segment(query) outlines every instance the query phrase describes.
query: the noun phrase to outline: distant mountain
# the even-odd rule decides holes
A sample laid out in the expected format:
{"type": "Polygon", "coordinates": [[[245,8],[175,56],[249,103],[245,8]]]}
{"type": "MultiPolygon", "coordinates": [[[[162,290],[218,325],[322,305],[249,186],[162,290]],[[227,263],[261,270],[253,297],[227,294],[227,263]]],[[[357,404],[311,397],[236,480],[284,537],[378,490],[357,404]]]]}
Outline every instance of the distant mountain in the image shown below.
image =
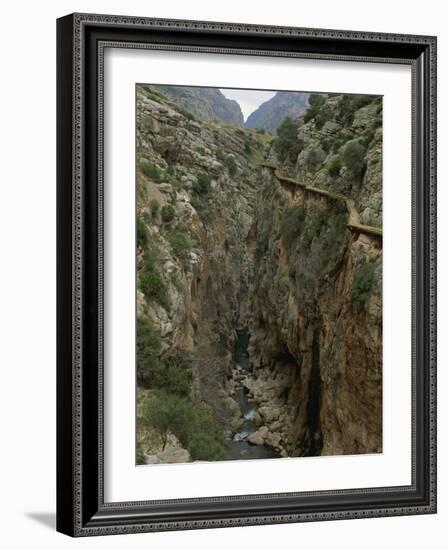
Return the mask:
{"type": "Polygon", "coordinates": [[[264,103],[248,117],[245,126],[249,128],[263,128],[268,131],[274,133],[277,128],[287,116],[292,118],[296,118],[304,113],[309,106],[308,101],[310,93],[298,92],[277,92],[271,99],[264,103]]]}
{"type": "Polygon", "coordinates": [[[216,121],[239,126],[244,126],[244,118],[240,106],[236,101],[227,99],[218,88],[213,88],[165,85],[153,85],[152,87],[161,91],[168,96],[181,107],[198,118],[204,120],[216,121]]]}

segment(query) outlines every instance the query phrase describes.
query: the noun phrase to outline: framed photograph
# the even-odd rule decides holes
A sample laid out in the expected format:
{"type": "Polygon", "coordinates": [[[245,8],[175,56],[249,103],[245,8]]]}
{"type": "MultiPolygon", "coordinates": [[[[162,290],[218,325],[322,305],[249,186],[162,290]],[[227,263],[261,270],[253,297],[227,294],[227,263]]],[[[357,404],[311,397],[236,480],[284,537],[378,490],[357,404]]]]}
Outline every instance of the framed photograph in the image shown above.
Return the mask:
{"type": "Polygon", "coordinates": [[[58,122],[58,451],[57,530],[72,536],[80,536],[432,513],[436,512],[436,39],[432,37],[83,14],[72,14],[57,20],[58,122]]]}

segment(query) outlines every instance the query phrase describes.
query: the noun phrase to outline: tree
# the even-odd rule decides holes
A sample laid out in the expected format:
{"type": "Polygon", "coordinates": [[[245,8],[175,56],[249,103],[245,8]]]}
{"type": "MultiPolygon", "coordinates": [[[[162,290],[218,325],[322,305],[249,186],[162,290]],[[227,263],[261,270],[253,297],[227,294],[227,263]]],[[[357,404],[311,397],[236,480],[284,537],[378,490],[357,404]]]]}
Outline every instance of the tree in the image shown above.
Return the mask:
{"type": "Polygon", "coordinates": [[[163,450],[165,449],[169,433],[176,435],[178,437],[188,432],[188,425],[191,421],[192,411],[191,405],[187,399],[171,394],[163,392],[157,392],[145,403],[142,414],[144,423],[157,431],[162,441],[163,450]]]}
{"type": "Polygon", "coordinates": [[[278,155],[280,160],[283,161],[289,156],[296,156],[300,152],[301,144],[303,148],[303,143],[300,142],[297,136],[297,129],[298,131],[297,123],[289,117],[286,117],[276,131],[277,135],[273,142],[274,148],[278,155]]]}

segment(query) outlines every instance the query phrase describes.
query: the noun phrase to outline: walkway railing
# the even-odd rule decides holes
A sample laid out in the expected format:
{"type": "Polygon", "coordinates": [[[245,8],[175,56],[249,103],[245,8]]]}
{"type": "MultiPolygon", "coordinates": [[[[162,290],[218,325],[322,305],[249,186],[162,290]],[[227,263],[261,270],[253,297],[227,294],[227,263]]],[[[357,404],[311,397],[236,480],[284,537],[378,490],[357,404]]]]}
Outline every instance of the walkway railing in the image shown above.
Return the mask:
{"type": "Polygon", "coordinates": [[[295,187],[304,192],[308,192],[314,194],[327,197],[344,203],[348,213],[349,219],[346,225],[352,231],[368,235],[382,242],[382,228],[373,226],[371,226],[360,223],[360,217],[353,199],[349,198],[342,194],[315,187],[304,182],[299,181],[281,174],[278,170],[277,167],[267,163],[263,163],[262,167],[270,169],[273,171],[275,176],[281,184],[285,184],[291,187],[295,187]]]}

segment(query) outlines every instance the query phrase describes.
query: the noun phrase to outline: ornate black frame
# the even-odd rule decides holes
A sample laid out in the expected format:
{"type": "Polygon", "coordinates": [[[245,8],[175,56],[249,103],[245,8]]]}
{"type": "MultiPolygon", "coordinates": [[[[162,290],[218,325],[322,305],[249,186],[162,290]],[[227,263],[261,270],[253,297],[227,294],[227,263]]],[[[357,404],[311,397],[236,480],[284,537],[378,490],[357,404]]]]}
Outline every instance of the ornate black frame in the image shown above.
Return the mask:
{"type": "Polygon", "coordinates": [[[57,425],[57,530],[72,536],[80,536],[292,522],[432,513],[436,512],[436,145],[436,37],[189,21],[169,20],[85,14],[73,14],[57,20],[57,139],[58,320],[57,425]],[[413,77],[412,101],[413,149],[412,157],[413,185],[413,305],[412,402],[413,418],[412,485],[403,487],[187,499],[164,501],[105,503],[103,497],[102,460],[102,215],[103,184],[102,179],[102,65],[104,48],[109,46],[231,53],[389,63],[411,64],[413,77]]]}

